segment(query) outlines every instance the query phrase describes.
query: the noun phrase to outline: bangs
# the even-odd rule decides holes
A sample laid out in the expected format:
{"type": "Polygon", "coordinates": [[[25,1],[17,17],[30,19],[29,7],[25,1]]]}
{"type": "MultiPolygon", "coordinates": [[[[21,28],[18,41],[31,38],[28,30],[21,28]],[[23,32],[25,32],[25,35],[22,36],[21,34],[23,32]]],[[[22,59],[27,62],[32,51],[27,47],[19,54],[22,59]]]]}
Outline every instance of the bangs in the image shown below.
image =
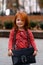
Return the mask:
{"type": "Polygon", "coordinates": [[[20,17],[20,19],[25,21],[26,17],[26,14],[24,12],[20,12],[16,14],[16,19],[20,17]]]}

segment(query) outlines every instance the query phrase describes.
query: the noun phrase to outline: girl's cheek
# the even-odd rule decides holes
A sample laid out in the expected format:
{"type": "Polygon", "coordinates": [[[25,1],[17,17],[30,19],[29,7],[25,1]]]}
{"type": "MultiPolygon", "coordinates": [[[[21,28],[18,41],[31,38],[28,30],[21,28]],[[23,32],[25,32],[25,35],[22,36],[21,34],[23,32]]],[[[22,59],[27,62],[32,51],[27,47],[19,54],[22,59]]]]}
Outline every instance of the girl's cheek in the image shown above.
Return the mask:
{"type": "Polygon", "coordinates": [[[18,23],[18,21],[15,22],[18,23]]]}

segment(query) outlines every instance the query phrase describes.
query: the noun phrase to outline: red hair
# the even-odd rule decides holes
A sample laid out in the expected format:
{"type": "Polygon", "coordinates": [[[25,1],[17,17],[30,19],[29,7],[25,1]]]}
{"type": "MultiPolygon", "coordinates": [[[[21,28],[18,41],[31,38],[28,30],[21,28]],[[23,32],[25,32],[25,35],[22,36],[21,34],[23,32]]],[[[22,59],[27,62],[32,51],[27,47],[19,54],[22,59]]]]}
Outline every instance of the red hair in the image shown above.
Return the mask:
{"type": "Polygon", "coordinates": [[[17,12],[14,19],[14,26],[17,30],[16,20],[19,15],[22,21],[23,19],[25,21],[24,28],[25,29],[29,28],[28,27],[29,22],[28,17],[28,15],[24,12],[17,12]]]}

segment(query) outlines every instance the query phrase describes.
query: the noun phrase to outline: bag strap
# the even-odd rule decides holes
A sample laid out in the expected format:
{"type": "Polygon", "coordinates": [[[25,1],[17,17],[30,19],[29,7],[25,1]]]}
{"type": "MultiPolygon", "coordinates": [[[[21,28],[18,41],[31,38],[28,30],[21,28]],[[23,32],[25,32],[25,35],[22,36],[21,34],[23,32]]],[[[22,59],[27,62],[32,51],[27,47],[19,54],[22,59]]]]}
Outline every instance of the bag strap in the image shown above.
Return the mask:
{"type": "Polygon", "coordinates": [[[17,32],[18,31],[14,30],[14,34],[13,43],[13,47],[15,50],[16,40],[16,36],[17,32]]]}
{"type": "Polygon", "coordinates": [[[30,46],[28,47],[32,47],[31,43],[30,45],[31,41],[30,43],[30,37],[28,31],[29,30],[26,30],[27,38],[28,43],[30,46]]]}

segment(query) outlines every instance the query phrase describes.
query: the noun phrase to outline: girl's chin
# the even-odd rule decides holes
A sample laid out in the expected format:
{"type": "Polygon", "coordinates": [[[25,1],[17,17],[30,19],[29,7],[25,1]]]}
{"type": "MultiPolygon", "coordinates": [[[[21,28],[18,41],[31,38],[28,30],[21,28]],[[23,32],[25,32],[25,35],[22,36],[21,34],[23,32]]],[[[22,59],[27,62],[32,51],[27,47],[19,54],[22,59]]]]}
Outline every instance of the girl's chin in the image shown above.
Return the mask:
{"type": "Polygon", "coordinates": [[[23,25],[19,25],[18,27],[23,27],[23,25]]]}

